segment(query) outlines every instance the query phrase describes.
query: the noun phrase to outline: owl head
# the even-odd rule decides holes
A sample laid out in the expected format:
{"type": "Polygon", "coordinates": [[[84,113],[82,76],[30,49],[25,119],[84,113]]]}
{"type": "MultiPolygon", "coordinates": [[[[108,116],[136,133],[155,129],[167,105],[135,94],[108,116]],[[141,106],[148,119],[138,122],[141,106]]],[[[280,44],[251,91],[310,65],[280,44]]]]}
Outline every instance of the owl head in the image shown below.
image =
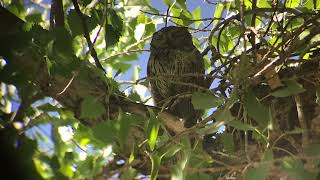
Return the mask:
{"type": "Polygon", "coordinates": [[[170,26],[169,27],[165,27],[158,31],[154,33],[151,42],[151,47],[157,49],[169,48],[180,49],[191,49],[195,46],[193,46],[192,38],[186,27],[182,27],[170,26]]]}

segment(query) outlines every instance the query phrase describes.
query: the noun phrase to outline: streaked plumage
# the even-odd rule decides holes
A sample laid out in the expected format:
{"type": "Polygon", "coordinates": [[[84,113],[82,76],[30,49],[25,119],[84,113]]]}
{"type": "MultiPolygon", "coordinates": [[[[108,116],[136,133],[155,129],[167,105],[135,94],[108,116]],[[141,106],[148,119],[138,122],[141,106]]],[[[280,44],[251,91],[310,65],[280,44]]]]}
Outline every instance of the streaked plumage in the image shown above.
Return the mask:
{"type": "Polygon", "coordinates": [[[181,94],[189,94],[200,89],[198,87],[203,86],[205,73],[203,60],[199,52],[193,44],[191,36],[186,27],[174,27],[172,26],[163,28],[153,35],[151,43],[151,52],[148,63],[147,75],[150,80],[151,92],[156,105],[161,107],[165,105],[175,115],[185,120],[185,127],[190,127],[196,124],[197,120],[201,116],[201,112],[194,109],[191,102],[190,96],[187,98],[175,98],[170,101],[170,98],[181,94]]]}

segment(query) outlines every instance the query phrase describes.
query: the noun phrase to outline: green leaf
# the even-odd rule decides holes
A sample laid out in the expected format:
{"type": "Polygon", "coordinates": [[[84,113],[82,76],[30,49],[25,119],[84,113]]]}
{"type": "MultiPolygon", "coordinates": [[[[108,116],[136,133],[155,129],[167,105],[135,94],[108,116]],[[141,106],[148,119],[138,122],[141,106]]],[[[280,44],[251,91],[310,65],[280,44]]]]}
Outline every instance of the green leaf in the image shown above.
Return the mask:
{"type": "Polygon", "coordinates": [[[192,103],[195,109],[205,109],[209,108],[216,107],[220,106],[224,102],[222,98],[219,98],[212,94],[213,93],[203,92],[196,92],[192,94],[192,103]]]}
{"type": "Polygon", "coordinates": [[[119,179],[124,180],[129,180],[136,179],[137,173],[137,171],[136,170],[132,168],[130,168],[126,169],[122,174],[121,172],[121,175],[119,179]]]}
{"type": "Polygon", "coordinates": [[[173,15],[173,16],[178,17],[181,19],[174,18],[171,20],[175,23],[179,25],[188,26],[193,23],[192,19],[192,15],[189,11],[185,9],[186,10],[179,8],[173,7],[172,6],[171,11],[173,15]]]}
{"type": "Polygon", "coordinates": [[[150,134],[149,137],[148,143],[151,150],[152,151],[154,150],[156,142],[158,135],[159,126],[153,126],[150,134]]]}
{"type": "Polygon", "coordinates": [[[283,171],[292,177],[293,177],[297,180],[301,180],[308,179],[312,180],[313,179],[315,180],[317,175],[315,172],[312,172],[312,173],[308,171],[304,168],[304,165],[302,161],[298,159],[292,158],[285,158],[282,160],[281,169],[283,171]]]}
{"type": "Polygon", "coordinates": [[[114,45],[119,41],[121,34],[121,32],[116,30],[112,25],[108,24],[107,24],[105,28],[105,36],[106,48],[107,48],[114,45]]]}
{"type": "Polygon", "coordinates": [[[175,144],[171,145],[170,145],[168,149],[166,149],[165,154],[164,152],[161,156],[161,158],[166,158],[166,159],[170,158],[175,155],[175,154],[181,150],[181,146],[179,146],[175,144]]]}
{"type": "Polygon", "coordinates": [[[224,148],[228,153],[233,152],[234,152],[234,142],[233,135],[229,133],[224,132],[222,135],[222,139],[224,146],[224,148]]]}
{"type": "Polygon", "coordinates": [[[153,154],[150,156],[152,165],[151,174],[151,180],[156,180],[157,178],[158,172],[160,168],[161,158],[157,155],[153,154]]]}
{"type": "Polygon", "coordinates": [[[244,176],[244,180],[257,180],[257,179],[261,180],[265,180],[267,177],[268,171],[269,170],[265,168],[262,166],[258,166],[260,167],[252,168],[248,169],[246,172],[244,176]]]}
{"type": "Polygon", "coordinates": [[[289,8],[297,8],[299,6],[300,2],[300,0],[287,0],[286,3],[286,5],[285,6],[289,8]]]}
{"type": "Polygon", "coordinates": [[[311,156],[319,156],[320,154],[320,144],[310,144],[305,148],[304,153],[305,151],[306,155],[311,156]]]}
{"type": "Polygon", "coordinates": [[[164,2],[167,6],[171,6],[172,4],[172,0],[163,0],[164,2]]]}
{"type": "Polygon", "coordinates": [[[302,85],[295,81],[296,80],[290,79],[292,80],[288,80],[284,81],[284,82],[286,86],[282,88],[271,93],[271,95],[275,96],[276,97],[286,97],[298,94],[305,91],[305,90],[302,85]]]}
{"type": "MultiPolygon", "coordinates": [[[[221,18],[224,7],[224,5],[219,3],[215,8],[216,8],[214,14],[214,18],[221,18]]],[[[218,22],[218,20],[214,20],[213,23],[213,25],[216,25],[218,22]]],[[[214,37],[213,39],[215,39],[214,37]]]]}
{"type": "Polygon", "coordinates": [[[186,9],[187,9],[186,2],[186,0],[176,0],[179,6],[180,4],[181,8],[186,9]]]}
{"type": "MultiPolygon", "coordinates": [[[[80,35],[83,35],[84,33],[81,19],[78,15],[74,9],[71,9],[67,17],[67,21],[69,25],[73,37],[80,35]]],[[[85,18],[85,23],[88,29],[89,33],[97,26],[97,22],[92,19],[92,18],[88,16],[83,14],[84,20],[85,18]]]]}
{"type": "Polygon", "coordinates": [[[127,143],[127,140],[129,132],[130,124],[133,122],[131,121],[130,120],[130,115],[129,115],[125,113],[121,112],[120,114],[119,112],[119,116],[118,118],[120,127],[118,133],[119,131],[119,140],[121,145],[122,143],[122,145],[127,143]]]}
{"type": "Polygon", "coordinates": [[[88,96],[84,98],[84,99],[81,103],[81,107],[80,118],[96,118],[106,113],[106,112],[105,108],[101,102],[98,101],[100,100],[92,96],[88,96]]]}
{"type": "Polygon", "coordinates": [[[268,174],[271,167],[272,167],[273,161],[272,163],[273,157],[273,155],[272,150],[268,150],[270,149],[266,150],[263,156],[262,162],[256,167],[249,169],[245,174],[245,180],[253,180],[258,179],[260,180],[267,179],[268,174]]]}
{"type": "Polygon", "coordinates": [[[37,109],[39,109],[43,111],[48,111],[46,112],[51,111],[57,111],[60,109],[58,107],[54,106],[49,103],[44,103],[46,104],[43,104],[39,106],[37,106],[37,109]]]}
{"type": "Polygon", "coordinates": [[[122,19],[117,13],[114,9],[110,9],[110,8],[108,9],[109,13],[106,23],[105,28],[105,36],[106,48],[107,48],[116,44],[119,40],[121,36],[123,29],[123,21],[122,19]]]}
{"type": "Polygon", "coordinates": [[[266,0],[258,0],[257,3],[257,7],[260,8],[271,8],[270,1],[266,0]]]}
{"type": "Polygon", "coordinates": [[[36,12],[31,14],[30,14],[27,16],[25,18],[27,22],[31,22],[37,24],[41,22],[42,22],[42,14],[40,12],[36,12]]]}
{"type": "Polygon", "coordinates": [[[227,124],[239,130],[246,131],[252,130],[256,129],[252,126],[248,124],[246,124],[238,120],[234,120],[229,123],[227,124]]]}
{"type": "MultiPolygon", "coordinates": [[[[191,13],[193,14],[193,18],[196,19],[201,19],[201,11],[200,7],[198,7],[191,13]]],[[[203,21],[196,21],[195,24],[195,28],[198,28],[202,22],[203,21]]]]}
{"type": "Polygon", "coordinates": [[[158,136],[159,127],[160,127],[159,121],[155,115],[152,110],[149,110],[150,116],[149,122],[147,127],[148,143],[151,150],[153,151],[155,147],[157,138],[158,136]]]}
{"type": "Polygon", "coordinates": [[[245,94],[244,99],[244,107],[250,117],[257,121],[259,125],[261,128],[265,128],[267,126],[271,119],[270,118],[270,109],[261,104],[254,94],[253,91],[250,90],[245,94]]]}
{"type": "Polygon", "coordinates": [[[114,135],[116,134],[114,126],[112,125],[110,121],[106,121],[96,126],[92,129],[93,135],[96,139],[100,141],[104,144],[107,145],[112,144],[114,139],[114,135]]]}
{"type": "Polygon", "coordinates": [[[231,114],[229,109],[228,108],[224,108],[222,109],[218,109],[216,113],[215,111],[214,119],[215,117],[216,122],[212,123],[208,125],[204,128],[199,129],[195,130],[198,131],[196,132],[202,135],[207,134],[216,133],[219,129],[221,126],[234,120],[234,118],[231,114]]]}
{"type": "Polygon", "coordinates": [[[123,29],[123,21],[122,19],[114,9],[108,9],[110,14],[108,17],[108,22],[110,22],[110,23],[114,28],[116,30],[120,32],[121,33],[123,29]]]}

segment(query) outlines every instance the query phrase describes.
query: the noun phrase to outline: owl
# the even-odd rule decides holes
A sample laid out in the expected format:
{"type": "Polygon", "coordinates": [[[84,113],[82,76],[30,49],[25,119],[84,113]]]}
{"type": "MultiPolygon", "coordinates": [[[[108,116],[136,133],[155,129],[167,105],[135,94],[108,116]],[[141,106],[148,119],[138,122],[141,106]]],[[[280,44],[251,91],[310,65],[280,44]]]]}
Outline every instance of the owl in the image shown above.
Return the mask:
{"type": "Polygon", "coordinates": [[[201,111],[195,110],[191,102],[190,96],[185,96],[191,94],[196,91],[199,91],[199,87],[204,86],[204,78],[205,72],[203,59],[200,53],[193,44],[191,35],[188,31],[186,27],[177,27],[172,26],[168,27],[165,27],[153,34],[150,47],[151,52],[148,63],[147,70],[147,75],[150,82],[151,92],[154,101],[157,106],[167,108],[173,114],[184,120],[184,126],[188,128],[196,124],[201,115],[201,111]]]}

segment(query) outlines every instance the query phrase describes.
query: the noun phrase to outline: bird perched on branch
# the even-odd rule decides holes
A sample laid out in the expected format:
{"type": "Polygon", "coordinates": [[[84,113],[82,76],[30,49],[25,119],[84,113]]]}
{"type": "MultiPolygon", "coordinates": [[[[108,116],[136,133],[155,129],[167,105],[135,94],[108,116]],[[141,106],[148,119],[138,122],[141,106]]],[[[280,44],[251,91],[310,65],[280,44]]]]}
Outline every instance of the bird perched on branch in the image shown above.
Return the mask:
{"type": "Polygon", "coordinates": [[[147,71],[147,75],[150,81],[151,89],[151,93],[155,103],[158,106],[168,108],[172,114],[184,119],[184,127],[190,127],[196,124],[201,115],[201,111],[195,110],[191,102],[190,94],[201,89],[200,87],[204,86],[204,78],[205,72],[203,59],[200,53],[193,44],[191,35],[188,31],[186,27],[177,27],[172,26],[168,27],[165,27],[153,34],[151,45],[151,52],[148,63],[147,71]]]}

